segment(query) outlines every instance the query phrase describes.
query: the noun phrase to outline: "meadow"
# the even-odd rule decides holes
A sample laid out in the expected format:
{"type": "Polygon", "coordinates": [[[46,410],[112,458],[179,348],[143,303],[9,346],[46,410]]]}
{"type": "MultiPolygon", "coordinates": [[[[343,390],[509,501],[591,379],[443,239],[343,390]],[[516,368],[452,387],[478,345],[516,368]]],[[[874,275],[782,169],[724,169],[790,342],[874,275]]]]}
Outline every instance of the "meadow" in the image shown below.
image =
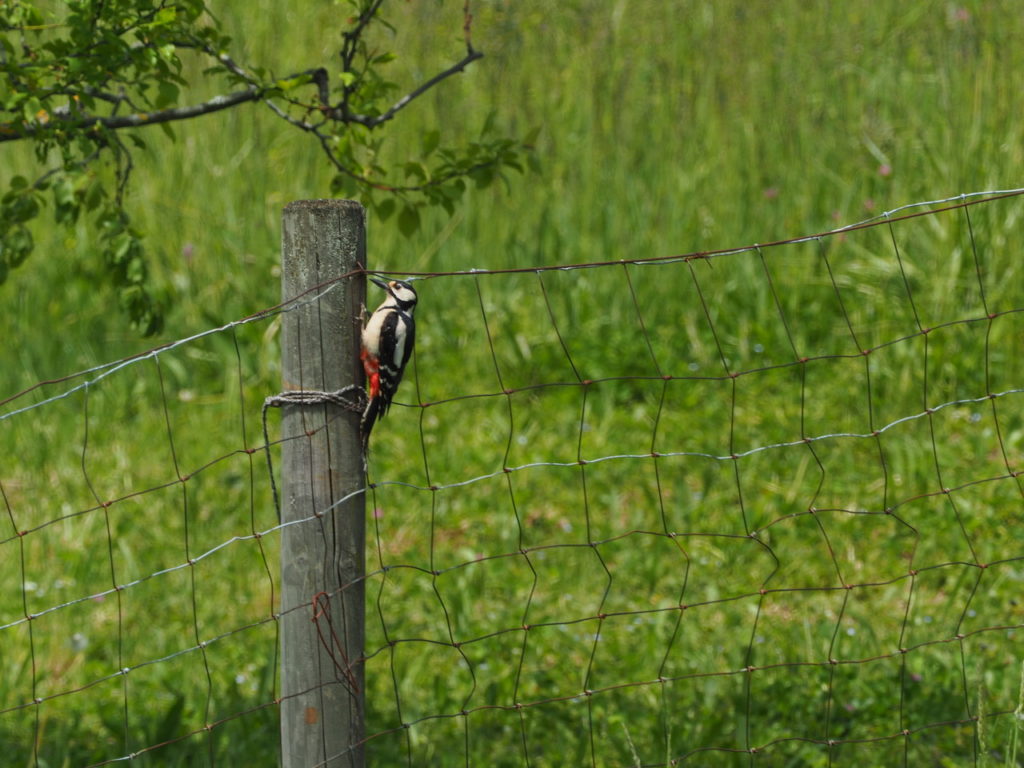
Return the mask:
{"type": "MultiPolygon", "coordinates": [[[[541,127],[534,151],[540,170],[470,194],[453,215],[431,210],[413,237],[370,215],[369,268],[395,274],[514,270],[525,272],[440,275],[421,282],[417,355],[394,409],[375,437],[368,502],[367,754],[371,765],[935,765],[1021,766],[1022,662],[1021,385],[1022,197],[956,207],[957,201],[882,215],[905,204],[1023,186],[1024,23],[1014,2],[751,2],[473,2],[475,43],[486,56],[389,125],[383,157],[438,128],[447,144],[477,138],[486,122],[513,136],[541,127]],[[665,257],[769,243],[882,216],[880,226],[694,260],[665,257]],[[573,271],[543,268],[609,262],[573,271]]],[[[277,551],[276,515],[261,452],[260,404],[280,388],[279,315],[268,314],[126,365],[55,380],[242,319],[279,302],[280,210],[291,200],[329,196],[330,170],[313,143],[255,106],[176,126],[174,143],[154,135],[132,178],[131,209],[153,252],[154,281],[170,307],[162,337],[139,339],[97,283],[90,231],[37,228],[38,252],[1,287],[7,356],[0,372],[0,484],[10,524],[0,540],[0,746],[15,766],[83,766],[128,756],[142,766],[277,764],[276,604],[277,551]]],[[[240,45],[236,57],[292,72],[297,50],[332,51],[338,4],[255,2],[216,9],[240,45]]],[[[462,3],[395,3],[395,80],[411,83],[459,55],[462,3]]],[[[0,148],[1,173],[31,172],[26,148],[0,148]]]]}

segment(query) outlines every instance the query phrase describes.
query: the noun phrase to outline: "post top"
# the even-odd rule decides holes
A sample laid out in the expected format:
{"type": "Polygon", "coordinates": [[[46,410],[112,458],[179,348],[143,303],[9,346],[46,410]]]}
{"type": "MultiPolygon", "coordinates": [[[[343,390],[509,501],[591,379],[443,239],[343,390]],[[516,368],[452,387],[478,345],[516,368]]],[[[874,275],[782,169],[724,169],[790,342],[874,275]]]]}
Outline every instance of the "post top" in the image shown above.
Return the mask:
{"type": "Polygon", "coordinates": [[[287,211],[335,209],[361,209],[364,207],[358,202],[353,200],[343,199],[311,199],[309,200],[299,200],[288,203],[283,210],[287,211]]]}

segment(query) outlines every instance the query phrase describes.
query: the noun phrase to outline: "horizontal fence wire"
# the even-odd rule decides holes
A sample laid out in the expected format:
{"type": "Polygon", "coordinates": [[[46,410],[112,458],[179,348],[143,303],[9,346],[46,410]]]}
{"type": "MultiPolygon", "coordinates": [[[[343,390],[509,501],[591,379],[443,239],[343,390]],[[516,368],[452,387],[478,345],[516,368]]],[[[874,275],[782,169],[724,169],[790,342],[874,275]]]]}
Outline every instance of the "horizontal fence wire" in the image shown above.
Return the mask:
{"type": "MultiPolygon", "coordinates": [[[[922,764],[948,754],[974,764],[1015,755],[1021,700],[1022,470],[1021,272],[1013,258],[1024,191],[1007,189],[915,204],[836,230],[769,244],[663,257],[419,275],[418,351],[391,415],[375,431],[368,471],[367,644],[364,659],[367,689],[366,750],[371,763],[409,765],[922,764]]],[[[0,541],[8,597],[1,603],[0,737],[21,764],[102,765],[148,759],[227,765],[277,750],[278,552],[281,529],[263,454],[305,434],[264,441],[259,411],[278,370],[266,362],[280,316],[353,278],[346,274],[300,298],[139,355],[38,384],[0,402],[0,438],[5,441],[0,487],[10,526],[0,541]]],[[[334,595],[312,595],[303,607],[327,644],[336,641],[329,614],[334,595]]],[[[343,499],[286,525],[319,525],[343,499]]],[[[321,683],[334,686],[346,676],[341,663],[321,683]]]]}

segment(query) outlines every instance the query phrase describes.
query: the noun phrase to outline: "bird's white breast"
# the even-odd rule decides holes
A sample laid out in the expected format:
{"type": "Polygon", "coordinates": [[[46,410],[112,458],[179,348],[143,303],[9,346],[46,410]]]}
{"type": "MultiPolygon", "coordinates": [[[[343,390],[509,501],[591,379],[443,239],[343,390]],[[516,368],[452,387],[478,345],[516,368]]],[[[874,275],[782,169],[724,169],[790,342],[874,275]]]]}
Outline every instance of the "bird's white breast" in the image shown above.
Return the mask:
{"type": "Polygon", "coordinates": [[[383,303],[373,314],[362,332],[362,345],[369,353],[375,357],[379,356],[379,343],[381,336],[383,323],[387,315],[387,311],[383,311],[385,306],[383,303]]]}

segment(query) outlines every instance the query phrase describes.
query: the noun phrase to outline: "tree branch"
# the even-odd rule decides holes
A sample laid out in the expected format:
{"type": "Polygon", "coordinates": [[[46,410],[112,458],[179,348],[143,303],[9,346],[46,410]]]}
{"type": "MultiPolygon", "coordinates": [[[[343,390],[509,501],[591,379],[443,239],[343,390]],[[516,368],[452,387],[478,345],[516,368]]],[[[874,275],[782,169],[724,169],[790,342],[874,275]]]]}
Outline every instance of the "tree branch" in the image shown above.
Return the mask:
{"type": "Polygon", "coordinates": [[[475,50],[470,50],[464,58],[452,66],[436,75],[405,95],[397,101],[386,111],[380,115],[374,117],[363,115],[347,113],[343,114],[343,121],[357,123],[372,128],[390,120],[401,110],[407,106],[418,97],[452,75],[463,72],[467,66],[476,60],[482,58],[484,54],[475,50]]]}
{"type": "MultiPolygon", "coordinates": [[[[215,51],[207,45],[203,44],[197,47],[216,60],[230,72],[244,81],[249,83],[252,90],[260,87],[257,79],[225,53],[215,51]]],[[[312,131],[314,127],[310,123],[292,117],[267,98],[263,103],[279,117],[294,126],[306,131],[312,131]]],[[[319,68],[310,70],[299,74],[310,74],[318,89],[322,103],[326,104],[328,88],[328,76],[326,70],[319,68]]]]}
{"type": "Polygon", "coordinates": [[[340,56],[344,70],[350,70],[356,53],[358,42],[366,28],[376,15],[384,0],[374,0],[358,18],[352,29],[342,33],[344,44],[340,56]]]}
{"type": "MultiPolygon", "coordinates": [[[[98,117],[83,116],[65,117],[56,115],[52,123],[78,128],[97,126],[109,130],[139,127],[188,119],[231,108],[243,103],[260,100],[263,96],[261,89],[250,88],[245,90],[219,96],[199,104],[147,113],[138,113],[129,115],[98,117]]],[[[30,138],[43,131],[38,127],[30,126],[20,129],[9,123],[0,125],[0,143],[30,138]]]]}

